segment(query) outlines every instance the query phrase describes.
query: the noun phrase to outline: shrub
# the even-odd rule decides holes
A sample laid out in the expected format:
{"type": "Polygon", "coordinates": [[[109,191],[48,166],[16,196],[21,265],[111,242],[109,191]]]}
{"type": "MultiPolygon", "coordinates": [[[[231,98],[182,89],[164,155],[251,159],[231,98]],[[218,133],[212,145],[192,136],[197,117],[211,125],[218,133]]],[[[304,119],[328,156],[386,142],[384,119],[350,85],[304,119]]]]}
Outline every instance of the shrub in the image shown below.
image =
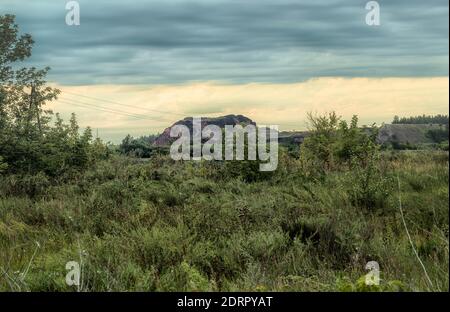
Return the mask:
{"type": "Polygon", "coordinates": [[[356,160],[362,163],[366,162],[367,158],[378,149],[375,140],[377,132],[374,127],[366,129],[358,128],[358,117],[354,116],[349,124],[333,112],[324,116],[315,116],[309,113],[308,118],[312,127],[310,136],[306,137],[300,149],[300,158],[305,172],[324,174],[328,171],[338,169],[349,165],[356,160]]]}
{"type": "Polygon", "coordinates": [[[0,158],[0,174],[5,171],[8,167],[8,164],[7,163],[3,161],[3,157],[1,155],[0,158]]]}
{"type": "Polygon", "coordinates": [[[174,268],[169,269],[166,273],[161,276],[158,289],[160,291],[185,291],[189,292],[196,291],[212,291],[217,287],[212,283],[204,276],[194,267],[185,261],[184,261],[174,268]]]}
{"type": "Polygon", "coordinates": [[[28,196],[33,198],[39,195],[45,195],[51,185],[49,178],[44,173],[40,172],[33,175],[24,174],[10,175],[6,176],[0,180],[0,194],[3,194],[5,196],[28,196]]]}
{"type": "Polygon", "coordinates": [[[349,181],[349,187],[348,191],[351,199],[354,205],[369,209],[380,208],[384,208],[387,202],[386,201],[392,190],[392,180],[384,174],[379,166],[379,154],[369,155],[362,164],[360,160],[354,159],[351,166],[352,170],[346,173],[347,177],[347,181],[349,181]]]}

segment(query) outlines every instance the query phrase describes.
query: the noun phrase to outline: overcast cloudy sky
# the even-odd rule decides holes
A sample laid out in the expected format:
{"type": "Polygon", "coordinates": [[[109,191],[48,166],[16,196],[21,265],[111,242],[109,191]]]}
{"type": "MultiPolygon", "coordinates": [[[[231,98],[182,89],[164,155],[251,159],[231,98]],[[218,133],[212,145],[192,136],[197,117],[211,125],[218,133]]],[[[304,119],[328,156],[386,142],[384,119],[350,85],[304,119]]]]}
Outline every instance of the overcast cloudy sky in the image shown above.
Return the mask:
{"type": "Polygon", "coordinates": [[[448,23],[448,0],[429,1],[415,0],[379,1],[381,12],[381,27],[370,27],[365,24],[366,1],[332,0],[311,1],[223,0],[182,1],[166,0],[117,1],[111,0],[80,0],[81,24],[78,28],[65,26],[65,0],[1,0],[1,11],[16,14],[22,30],[33,34],[36,44],[32,61],[37,65],[47,64],[52,66],[51,78],[64,84],[113,83],[176,83],[197,80],[216,80],[234,83],[253,82],[294,82],[321,76],[367,77],[448,76],[448,23]]]}
{"type": "MultiPolygon", "coordinates": [[[[336,87],[335,77],[344,86],[355,85],[355,81],[373,83],[372,79],[398,78],[398,88],[406,88],[414,78],[440,83],[433,85],[436,93],[422,95],[436,99],[434,110],[442,110],[443,105],[448,103],[448,87],[442,87],[448,80],[448,0],[379,1],[381,13],[381,26],[368,26],[365,22],[367,1],[355,0],[286,0],[278,1],[256,0],[137,0],[133,1],[103,0],[80,0],[81,26],[66,26],[65,21],[65,0],[0,0],[0,14],[15,14],[21,30],[32,34],[36,42],[29,64],[41,67],[49,65],[52,69],[48,79],[60,87],[85,93],[89,89],[91,96],[137,103],[155,109],[163,105],[171,109],[177,109],[179,114],[190,112],[221,113],[230,111],[228,104],[239,103],[240,112],[252,114],[254,118],[264,114],[257,107],[268,107],[271,103],[258,100],[249,94],[242,98],[226,99],[227,88],[244,86],[253,90],[256,96],[264,86],[304,87],[322,77],[328,82],[315,91],[331,94],[329,100],[348,101],[354,99],[347,94],[339,99],[332,89],[336,87]],[[212,84],[223,87],[220,92],[221,100],[204,102],[196,99],[207,95],[202,92],[212,84]],[[189,98],[189,109],[173,106],[177,99],[172,95],[187,90],[187,85],[196,90],[182,96],[189,98]],[[142,104],[142,95],[136,98],[136,92],[148,91],[147,98],[153,99],[152,103],[142,104]],[[158,92],[162,87],[166,90],[163,97],[169,97],[173,102],[164,104],[158,92]]],[[[278,110],[302,103],[283,102],[283,96],[278,93],[278,110]]],[[[291,120],[280,118],[287,125],[300,119],[291,120]]]]}

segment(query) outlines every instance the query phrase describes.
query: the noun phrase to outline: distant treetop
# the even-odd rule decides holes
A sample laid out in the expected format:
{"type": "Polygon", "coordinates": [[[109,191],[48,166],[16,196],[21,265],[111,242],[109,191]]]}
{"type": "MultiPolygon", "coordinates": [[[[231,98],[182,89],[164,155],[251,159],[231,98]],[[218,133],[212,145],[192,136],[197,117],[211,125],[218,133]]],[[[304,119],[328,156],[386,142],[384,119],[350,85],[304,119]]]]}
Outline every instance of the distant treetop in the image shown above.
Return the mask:
{"type": "Polygon", "coordinates": [[[403,117],[395,116],[393,122],[392,120],[392,124],[445,124],[449,125],[449,119],[448,115],[444,115],[440,114],[436,115],[427,115],[423,114],[425,115],[419,116],[403,117]]]}

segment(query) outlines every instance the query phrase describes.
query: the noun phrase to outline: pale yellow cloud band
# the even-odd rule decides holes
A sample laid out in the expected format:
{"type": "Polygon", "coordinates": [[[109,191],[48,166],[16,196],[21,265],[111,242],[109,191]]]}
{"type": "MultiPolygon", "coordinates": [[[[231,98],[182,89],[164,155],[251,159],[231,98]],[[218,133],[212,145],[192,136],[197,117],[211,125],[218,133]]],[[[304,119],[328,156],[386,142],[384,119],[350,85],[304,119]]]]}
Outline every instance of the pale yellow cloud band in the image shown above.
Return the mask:
{"type": "Polygon", "coordinates": [[[218,116],[228,114],[243,114],[261,124],[278,124],[282,130],[305,129],[306,125],[305,120],[306,113],[310,111],[320,113],[334,110],[345,118],[349,118],[354,114],[358,115],[362,124],[390,122],[394,115],[406,116],[424,114],[448,113],[449,97],[449,77],[444,77],[430,78],[319,78],[299,83],[285,84],[249,84],[229,85],[211,82],[207,82],[178,85],[159,85],[155,86],[131,85],[58,86],[63,92],[59,100],[48,105],[55,111],[60,111],[64,118],[72,112],[76,112],[81,126],[89,125],[93,128],[99,128],[100,136],[115,141],[129,133],[133,135],[149,134],[158,132],[184,116],[218,116]],[[84,107],[87,102],[110,110],[146,115],[145,119],[137,119],[117,113],[89,109],[84,107]],[[64,91],[129,105],[124,106],[93,100],[70,94],[64,91]]]}

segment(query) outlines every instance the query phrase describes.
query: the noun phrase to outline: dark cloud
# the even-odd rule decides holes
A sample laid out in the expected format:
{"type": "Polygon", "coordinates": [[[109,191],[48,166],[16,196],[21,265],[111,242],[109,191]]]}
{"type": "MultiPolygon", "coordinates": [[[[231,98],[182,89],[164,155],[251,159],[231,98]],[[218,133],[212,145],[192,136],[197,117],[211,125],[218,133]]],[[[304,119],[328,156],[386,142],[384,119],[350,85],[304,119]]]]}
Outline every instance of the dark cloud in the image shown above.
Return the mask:
{"type": "Polygon", "coordinates": [[[81,12],[81,26],[71,28],[65,24],[65,0],[42,0],[33,2],[22,0],[1,0],[0,13],[15,13],[22,30],[31,33],[36,41],[33,57],[29,62],[37,66],[50,65],[53,69],[49,78],[63,84],[119,83],[179,83],[202,80],[215,80],[230,83],[257,82],[293,82],[321,76],[371,77],[448,76],[448,4],[447,0],[421,1],[379,1],[381,9],[381,25],[375,28],[365,25],[365,1],[332,0],[320,1],[291,1],[243,0],[147,1],[80,0],[81,12]]]}

